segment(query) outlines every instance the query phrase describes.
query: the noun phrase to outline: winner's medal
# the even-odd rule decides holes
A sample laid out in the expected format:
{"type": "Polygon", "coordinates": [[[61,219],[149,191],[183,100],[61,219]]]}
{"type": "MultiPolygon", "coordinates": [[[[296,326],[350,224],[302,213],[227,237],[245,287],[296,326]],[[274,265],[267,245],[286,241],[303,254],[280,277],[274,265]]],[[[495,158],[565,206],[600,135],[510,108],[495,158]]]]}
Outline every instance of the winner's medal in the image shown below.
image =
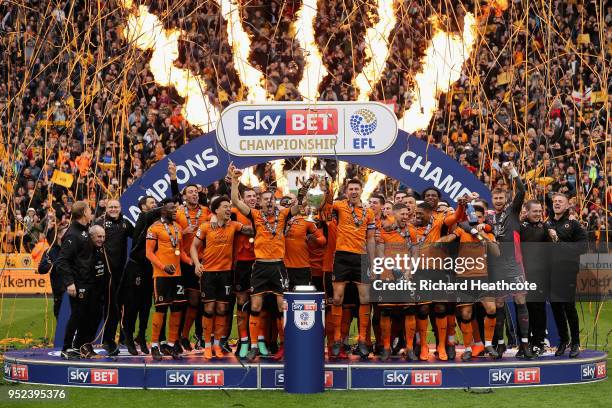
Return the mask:
{"type": "Polygon", "coordinates": [[[169,228],[167,224],[163,223],[165,229],[170,239],[172,247],[175,249],[174,253],[176,256],[180,256],[180,251],[178,247],[179,233],[175,226],[173,224],[174,234],[171,233],[169,228]]]}

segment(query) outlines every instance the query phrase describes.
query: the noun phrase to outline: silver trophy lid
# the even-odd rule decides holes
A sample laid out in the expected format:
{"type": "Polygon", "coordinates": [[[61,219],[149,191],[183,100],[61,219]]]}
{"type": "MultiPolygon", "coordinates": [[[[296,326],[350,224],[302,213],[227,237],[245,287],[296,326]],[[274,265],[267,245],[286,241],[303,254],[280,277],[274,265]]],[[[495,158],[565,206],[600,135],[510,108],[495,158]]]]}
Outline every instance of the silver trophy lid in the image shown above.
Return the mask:
{"type": "Polygon", "coordinates": [[[315,286],[311,285],[296,285],[294,288],[294,292],[316,292],[317,290],[315,286]]]}

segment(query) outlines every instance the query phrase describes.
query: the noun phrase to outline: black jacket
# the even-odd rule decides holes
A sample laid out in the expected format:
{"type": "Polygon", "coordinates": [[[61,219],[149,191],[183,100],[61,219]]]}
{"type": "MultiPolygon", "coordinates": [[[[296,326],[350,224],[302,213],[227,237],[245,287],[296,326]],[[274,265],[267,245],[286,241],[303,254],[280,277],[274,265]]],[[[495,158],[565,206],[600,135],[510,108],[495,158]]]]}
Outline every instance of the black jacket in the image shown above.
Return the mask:
{"type": "Polygon", "coordinates": [[[60,292],[64,290],[64,286],[63,284],[62,277],[54,265],[56,263],[60,253],[61,246],[57,244],[54,244],[44,252],[40,262],[38,266],[38,274],[46,274],[50,273],[51,286],[54,292],[60,292]]]}
{"type": "Polygon", "coordinates": [[[88,226],[84,226],[74,220],[64,235],[59,255],[55,266],[62,279],[64,288],[74,283],[78,286],[88,285],[91,283],[90,268],[94,249],[88,233],[88,226]]]}
{"type": "Polygon", "coordinates": [[[547,222],[546,226],[555,230],[560,242],[553,243],[550,255],[551,263],[551,272],[552,276],[564,273],[578,274],[579,269],[580,255],[586,252],[587,248],[587,235],[586,231],[577,220],[570,220],[568,211],[559,219],[550,218],[547,222]]]}
{"type": "Polygon", "coordinates": [[[108,253],[111,254],[109,261],[112,275],[116,277],[122,274],[127,257],[128,238],[131,238],[135,228],[120,214],[118,218],[114,219],[103,215],[96,220],[95,224],[102,226],[105,230],[106,236],[104,245],[108,253]]]}
{"type": "MultiPolygon", "coordinates": [[[[130,260],[138,263],[149,262],[146,258],[146,234],[149,227],[161,217],[161,208],[159,207],[146,212],[141,212],[139,215],[132,232],[132,247],[129,256],[130,260]]],[[[175,202],[180,202],[180,193],[178,183],[176,180],[171,180],[171,193],[175,202]]]]}

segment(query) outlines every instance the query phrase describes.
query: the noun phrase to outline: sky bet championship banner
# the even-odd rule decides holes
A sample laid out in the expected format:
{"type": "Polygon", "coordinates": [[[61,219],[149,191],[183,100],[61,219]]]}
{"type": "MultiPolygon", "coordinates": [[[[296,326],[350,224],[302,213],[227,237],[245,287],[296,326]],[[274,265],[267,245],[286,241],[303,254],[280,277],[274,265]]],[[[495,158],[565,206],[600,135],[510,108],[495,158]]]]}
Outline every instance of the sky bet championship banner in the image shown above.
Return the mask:
{"type": "Polygon", "coordinates": [[[140,197],[150,195],[159,200],[170,194],[170,184],[166,165],[170,159],[177,164],[177,178],[180,186],[191,183],[208,185],[225,176],[230,160],[239,168],[244,168],[268,161],[292,157],[309,156],[338,159],[367,167],[385,174],[420,192],[426,187],[434,186],[441,190],[444,199],[452,203],[459,197],[470,192],[476,192],[489,201],[491,193],[474,175],[442,151],[398,129],[396,116],[388,106],[375,102],[319,102],[312,104],[300,102],[258,104],[236,103],[224,110],[218,123],[216,132],[205,134],[178,149],[151,168],[122,195],[121,202],[124,214],[130,222],[135,222],[139,213],[137,202],[140,197]]]}

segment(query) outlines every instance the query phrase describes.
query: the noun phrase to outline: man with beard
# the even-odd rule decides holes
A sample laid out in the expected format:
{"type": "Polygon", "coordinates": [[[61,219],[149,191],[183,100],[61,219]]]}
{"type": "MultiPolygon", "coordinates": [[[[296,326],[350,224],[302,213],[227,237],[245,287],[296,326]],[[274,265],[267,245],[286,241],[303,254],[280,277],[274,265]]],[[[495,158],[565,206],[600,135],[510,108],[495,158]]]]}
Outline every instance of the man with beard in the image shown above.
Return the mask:
{"type": "Polygon", "coordinates": [[[168,343],[170,350],[164,351],[176,359],[180,359],[179,342],[179,329],[182,308],[185,301],[180,266],[181,261],[187,263],[193,262],[184,251],[182,245],[183,238],[180,226],[175,222],[177,213],[175,203],[169,199],[165,199],[162,203],[160,220],[155,222],[147,231],[146,256],[153,266],[154,298],[155,311],[153,315],[152,330],[152,355],[155,360],[162,360],[162,355],[159,345],[159,338],[162,326],[165,320],[168,308],[170,308],[168,343]]]}
{"type": "MultiPolygon", "coordinates": [[[[177,209],[177,223],[182,227],[183,241],[183,249],[186,253],[190,253],[191,246],[196,232],[201,224],[210,218],[210,210],[199,203],[199,197],[198,186],[194,184],[190,184],[183,189],[184,204],[177,209]]],[[[183,283],[187,299],[187,306],[183,312],[183,325],[181,337],[181,346],[187,351],[191,351],[192,347],[189,338],[189,333],[194,322],[198,314],[198,310],[200,306],[200,288],[199,279],[193,265],[182,263],[181,267],[183,283]]]]}
{"type": "MultiPolygon", "coordinates": [[[[526,192],[525,187],[512,163],[508,162],[503,165],[503,174],[507,185],[511,186],[513,180],[516,185],[516,192],[513,198],[509,199],[507,191],[496,187],[492,192],[492,199],[495,212],[493,219],[494,234],[500,245],[501,255],[494,260],[491,277],[493,281],[524,282],[525,278],[523,270],[517,259],[517,254],[520,254],[520,215],[526,192]]],[[[512,295],[517,309],[519,331],[521,333],[519,354],[530,360],[535,357],[528,344],[529,320],[529,315],[526,303],[526,295],[523,291],[514,293],[498,293],[496,300],[497,307],[495,336],[498,340],[497,348],[498,358],[502,358],[506,348],[503,331],[506,318],[505,307],[506,295],[512,295]]]]}
{"type": "Polygon", "coordinates": [[[121,317],[121,311],[123,302],[121,298],[120,293],[123,281],[123,273],[127,257],[128,237],[132,237],[133,227],[128,221],[123,218],[119,201],[114,199],[107,202],[105,213],[95,221],[95,224],[104,228],[106,236],[105,246],[108,252],[113,255],[109,258],[110,278],[110,287],[105,300],[105,309],[106,318],[103,337],[103,347],[107,351],[109,356],[114,356],[119,354],[119,349],[115,341],[117,327],[121,317]]]}
{"type": "Polygon", "coordinates": [[[232,287],[232,275],[231,271],[234,239],[237,232],[241,231],[246,234],[252,234],[252,229],[232,220],[230,199],[225,196],[219,196],[212,201],[211,210],[215,217],[214,221],[203,223],[199,226],[190,249],[190,256],[194,263],[195,274],[200,278],[200,291],[204,308],[203,317],[204,339],[204,357],[210,360],[214,356],[221,359],[224,355],[220,343],[221,338],[225,335],[226,316],[232,287]],[[211,348],[211,337],[214,331],[214,343],[211,348]]]}
{"type": "Polygon", "coordinates": [[[569,358],[576,358],[580,354],[579,321],[575,303],[576,277],[579,271],[580,254],[585,252],[587,239],[587,233],[577,220],[569,219],[569,199],[562,193],[555,193],[552,198],[554,215],[546,224],[554,244],[550,267],[551,295],[551,304],[555,321],[560,338],[560,342],[554,355],[559,356],[563,355],[569,344],[570,348],[569,358]]]}
{"type": "Polygon", "coordinates": [[[332,356],[338,358],[341,348],[341,330],[342,308],[346,286],[350,282],[356,282],[359,295],[359,332],[358,351],[362,359],[368,359],[369,351],[366,343],[367,331],[370,320],[370,309],[369,296],[370,286],[369,281],[363,281],[363,257],[367,254],[370,264],[374,258],[376,248],[375,235],[376,225],[373,211],[364,207],[361,198],[363,187],[361,182],[356,179],[348,180],[345,191],[347,199],[334,202],[332,207],[337,219],[337,232],[336,249],[332,276],[333,284],[333,302],[332,311],[334,332],[334,343],[332,347],[332,356]]]}
{"type": "Polygon", "coordinates": [[[260,349],[267,351],[260,325],[260,313],[262,308],[264,295],[271,292],[276,296],[277,310],[276,322],[281,342],[284,336],[282,316],[283,308],[283,293],[288,285],[288,278],[283,260],[285,252],[285,241],[283,232],[289,217],[295,215],[300,211],[297,205],[290,208],[278,209],[274,200],[274,195],[272,191],[262,192],[260,202],[261,210],[251,208],[241,200],[238,189],[239,181],[242,171],[237,169],[231,162],[228,171],[232,178],[231,191],[232,204],[245,216],[250,217],[255,231],[254,249],[256,258],[251,275],[251,314],[249,328],[251,347],[247,355],[247,361],[251,362],[255,360],[260,353],[260,349]]]}
{"type": "MultiPolygon", "coordinates": [[[[148,228],[160,218],[161,210],[152,196],[145,196],[139,200],[138,205],[141,212],[134,227],[132,238],[132,246],[124,273],[124,289],[126,294],[123,320],[124,332],[126,337],[125,343],[129,353],[133,355],[138,355],[135,342],[139,344],[142,354],[150,354],[146,339],[146,334],[153,297],[153,268],[146,256],[146,236],[148,228]],[[136,338],[134,338],[135,327],[137,317],[139,321],[139,329],[136,338]]],[[[170,160],[168,166],[168,174],[170,179],[171,197],[178,197],[179,190],[176,173],[176,165],[170,160]]],[[[161,336],[165,331],[161,329],[161,336]]]]}
{"type": "Polygon", "coordinates": [[[543,212],[541,203],[536,200],[531,200],[526,202],[524,206],[526,213],[520,228],[521,246],[525,271],[528,280],[537,284],[537,293],[528,293],[527,302],[530,326],[529,331],[531,335],[530,343],[533,351],[537,355],[544,353],[544,344],[546,333],[546,306],[545,297],[549,289],[548,274],[550,254],[548,244],[537,244],[551,242],[549,233],[542,219],[543,212]]]}

